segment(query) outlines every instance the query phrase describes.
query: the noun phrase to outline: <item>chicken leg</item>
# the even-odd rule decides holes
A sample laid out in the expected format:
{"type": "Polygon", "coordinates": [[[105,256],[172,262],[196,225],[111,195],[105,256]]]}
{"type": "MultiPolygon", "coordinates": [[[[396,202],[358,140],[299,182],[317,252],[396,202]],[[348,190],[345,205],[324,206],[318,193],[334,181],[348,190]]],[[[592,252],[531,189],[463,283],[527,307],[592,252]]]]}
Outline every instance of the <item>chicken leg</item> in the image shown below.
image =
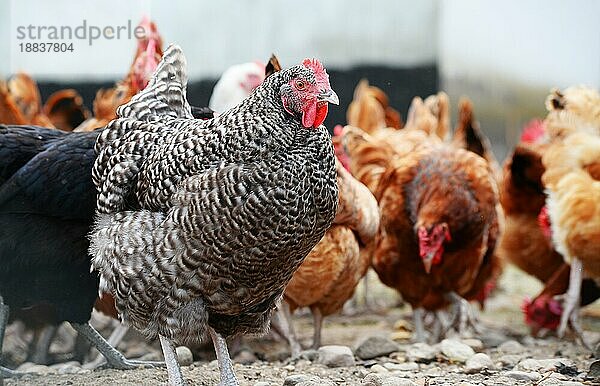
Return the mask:
{"type": "MultiPolygon", "coordinates": [[[[116,349],[117,345],[121,342],[123,338],[128,331],[129,327],[121,323],[119,323],[108,338],[108,343],[116,349]]],[[[95,368],[103,364],[106,361],[102,355],[97,355],[95,359],[91,361],[88,365],[93,368],[95,368]]]]}
{"type": "Polygon", "coordinates": [[[228,352],[226,341],[223,337],[211,328],[209,326],[209,331],[212,339],[216,354],[220,372],[220,381],[219,386],[239,386],[239,383],[236,377],[233,369],[233,365],[228,352]]]}
{"type": "Polygon", "coordinates": [[[311,311],[313,315],[313,326],[314,330],[313,337],[313,342],[311,348],[317,351],[321,345],[321,335],[323,316],[319,308],[315,307],[311,307],[311,311]]]}
{"type": "Polygon", "coordinates": [[[579,322],[579,309],[580,297],[583,275],[583,266],[581,261],[577,258],[572,258],[571,263],[569,286],[564,298],[564,305],[560,323],[556,334],[561,338],[564,336],[568,324],[570,324],[577,337],[580,339],[585,347],[591,350],[591,345],[584,338],[582,329],[579,322]]]}
{"type": "Polygon", "coordinates": [[[183,377],[177,358],[176,350],[172,342],[167,338],[161,335],[159,335],[161,345],[167,369],[168,374],[169,386],[182,386],[187,385],[183,377]]]}
{"type": "Polygon", "coordinates": [[[480,333],[476,318],[472,313],[472,310],[468,301],[463,298],[455,292],[451,292],[445,295],[446,299],[453,304],[454,314],[450,323],[446,331],[447,332],[449,328],[454,327],[456,328],[459,335],[462,335],[466,330],[469,325],[476,333],[480,333]]]}
{"type": "MultiPolygon", "coordinates": [[[[8,322],[9,314],[9,307],[4,304],[2,296],[0,294],[0,358],[2,353],[3,342],[6,326],[8,322]]],[[[7,368],[0,366],[0,385],[3,385],[3,378],[8,377],[13,377],[19,375],[16,372],[7,368]]]]}
{"type": "Polygon", "coordinates": [[[296,336],[295,330],[294,328],[289,305],[285,300],[281,302],[281,304],[279,308],[278,315],[286,340],[287,340],[291,350],[291,357],[295,358],[299,357],[302,348],[296,336]]]}
{"type": "Polygon", "coordinates": [[[424,312],[423,308],[420,307],[413,310],[413,321],[415,334],[415,342],[425,342],[425,332],[423,322],[424,312]]]}
{"type": "MultiPolygon", "coordinates": [[[[159,362],[139,361],[126,359],[123,355],[113,347],[88,323],[81,324],[71,323],[72,327],[79,333],[83,335],[106,359],[109,366],[116,369],[127,370],[136,368],[142,366],[164,366],[164,362],[159,362]]],[[[90,368],[87,365],[83,367],[90,368]]]]}
{"type": "Polygon", "coordinates": [[[48,325],[34,332],[34,336],[30,346],[27,361],[39,364],[47,365],[50,361],[49,350],[53,340],[56,335],[59,326],[55,325],[48,325]]]}

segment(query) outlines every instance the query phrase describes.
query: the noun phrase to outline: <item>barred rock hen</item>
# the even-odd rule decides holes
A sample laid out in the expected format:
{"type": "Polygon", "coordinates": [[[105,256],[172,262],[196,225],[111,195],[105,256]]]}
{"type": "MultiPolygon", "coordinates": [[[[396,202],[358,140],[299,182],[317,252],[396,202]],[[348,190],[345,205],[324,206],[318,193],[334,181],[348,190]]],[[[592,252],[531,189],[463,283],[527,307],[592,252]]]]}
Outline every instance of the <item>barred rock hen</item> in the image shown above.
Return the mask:
{"type": "Polygon", "coordinates": [[[350,137],[343,139],[353,165],[360,165],[363,158],[370,159],[371,166],[362,170],[359,178],[371,188],[378,200],[381,213],[381,225],[376,241],[373,266],[383,283],[398,290],[406,301],[413,305],[417,340],[424,340],[422,320],[423,309],[437,310],[452,301],[458,308],[462,325],[467,316],[468,306],[463,298],[470,294],[480,273],[482,264],[493,253],[499,230],[496,208],[497,200],[497,188],[490,169],[485,160],[471,152],[449,146],[432,140],[420,130],[404,129],[397,134],[398,138],[415,140],[403,156],[399,156],[393,144],[362,134],[351,133],[357,129],[347,128],[345,135],[352,135],[360,140],[350,141],[350,137]],[[420,131],[422,140],[416,140],[420,131]]]}
{"type": "MultiPolygon", "coordinates": [[[[94,187],[91,178],[91,171],[95,157],[94,145],[98,132],[77,134],[36,127],[0,125],[0,344],[2,339],[10,308],[13,315],[18,316],[25,312],[31,314],[36,308],[43,309],[43,323],[56,325],[64,321],[70,322],[74,328],[88,338],[105,356],[110,364],[119,368],[132,368],[134,363],[128,361],[108,344],[88,323],[94,302],[98,294],[98,274],[90,272],[90,258],[87,252],[89,244],[87,237],[92,222],[96,200],[94,187]]],[[[0,375],[15,375],[12,371],[0,367],[0,375]]]]}
{"type": "Polygon", "coordinates": [[[151,338],[160,337],[171,384],[184,383],[172,342],[187,344],[198,342],[210,333],[220,366],[222,383],[238,385],[223,336],[263,332],[267,327],[273,310],[294,272],[330,226],[336,213],[338,195],[333,148],[329,135],[322,125],[328,110],[328,102],[338,103],[338,97],[331,89],[326,71],[317,59],[306,59],[303,63],[271,75],[242,103],[213,119],[204,121],[193,120],[186,97],[187,80],[184,55],[178,46],[170,46],[147,88],[118,110],[119,118],[111,122],[99,137],[96,146],[99,153],[92,175],[98,191],[98,218],[90,239],[93,265],[100,273],[100,288],[112,292],[121,318],[151,338]]]}
{"type": "Polygon", "coordinates": [[[321,341],[321,330],[323,318],[341,310],[345,302],[352,297],[357,285],[370,266],[373,241],[379,226],[379,212],[377,202],[369,190],[349,174],[340,162],[336,162],[337,178],[339,193],[338,213],[331,228],[327,231],[324,237],[312,250],[293,276],[284,293],[284,302],[281,307],[288,326],[288,335],[293,357],[299,356],[301,348],[292,326],[291,312],[301,307],[310,307],[313,316],[314,335],[312,349],[319,349],[321,341]]]}

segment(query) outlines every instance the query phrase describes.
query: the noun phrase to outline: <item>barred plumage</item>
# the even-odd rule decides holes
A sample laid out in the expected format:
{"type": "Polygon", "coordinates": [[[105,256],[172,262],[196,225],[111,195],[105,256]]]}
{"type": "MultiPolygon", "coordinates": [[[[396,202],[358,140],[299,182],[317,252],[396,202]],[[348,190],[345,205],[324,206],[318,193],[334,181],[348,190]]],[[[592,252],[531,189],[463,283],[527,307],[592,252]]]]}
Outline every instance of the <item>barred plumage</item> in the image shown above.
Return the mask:
{"type": "Polygon", "coordinates": [[[282,87],[299,75],[315,84],[320,81],[309,67],[297,66],[270,76],[240,105],[211,120],[193,120],[186,98],[185,59],[179,47],[173,46],[167,50],[155,76],[146,89],[117,111],[119,118],[109,124],[96,143],[97,159],[92,173],[98,192],[98,217],[90,239],[93,265],[101,274],[101,288],[113,293],[122,318],[151,338],[162,335],[182,344],[200,341],[208,325],[222,335],[262,332],[266,328],[271,312],[295,270],[331,224],[337,208],[337,191],[334,155],[330,138],[323,125],[316,129],[303,127],[299,118],[285,110],[280,94],[282,87]]]}

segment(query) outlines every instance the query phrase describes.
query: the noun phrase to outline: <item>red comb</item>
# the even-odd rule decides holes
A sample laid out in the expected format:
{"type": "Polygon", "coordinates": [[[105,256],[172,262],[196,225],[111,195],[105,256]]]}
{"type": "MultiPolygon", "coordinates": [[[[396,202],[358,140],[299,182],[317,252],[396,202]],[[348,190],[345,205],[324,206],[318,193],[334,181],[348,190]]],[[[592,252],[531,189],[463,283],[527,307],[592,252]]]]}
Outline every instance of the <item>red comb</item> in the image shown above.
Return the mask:
{"type": "Polygon", "coordinates": [[[320,61],[314,58],[312,59],[306,58],[308,59],[304,59],[303,64],[305,67],[309,68],[314,72],[317,84],[323,88],[325,87],[330,88],[329,82],[329,78],[324,67],[320,61]]]}
{"type": "Polygon", "coordinates": [[[534,119],[527,124],[523,131],[521,135],[521,141],[525,143],[533,144],[538,142],[546,133],[545,126],[544,122],[539,119],[534,119]]]}

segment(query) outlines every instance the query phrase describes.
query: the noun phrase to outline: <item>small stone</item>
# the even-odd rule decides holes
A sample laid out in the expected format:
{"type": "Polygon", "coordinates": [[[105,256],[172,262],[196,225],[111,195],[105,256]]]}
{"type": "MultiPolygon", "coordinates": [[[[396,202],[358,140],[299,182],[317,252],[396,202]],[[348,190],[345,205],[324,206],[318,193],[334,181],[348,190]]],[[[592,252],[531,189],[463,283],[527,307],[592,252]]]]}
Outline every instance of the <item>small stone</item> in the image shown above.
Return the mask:
{"type": "Polygon", "coordinates": [[[503,355],[498,359],[501,365],[504,366],[514,367],[522,358],[522,355],[506,354],[508,355],[503,355]]]}
{"type": "Polygon", "coordinates": [[[300,359],[304,359],[309,361],[312,362],[316,361],[318,358],[318,351],[313,349],[309,349],[307,350],[301,351],[299,357],[300,359]]]}
{"type": "Polygon", "coordinates": [[[318,351],[318,357],[317,362],[325,365],[329,367],[347,367],[355,365],[355,360],[352,351],[349,347],[345,346],[329,345],[331,346],[322,346],[318,351]]]}
{"type": "Polygon", "coordinates": [[[451,339],[445,339],[441,342],[440,346],[442,353],[450,360],[454,362],[458,362],[462,363],[464,362],[475,354],[474,350],[469,346],[459,341],[451,339]]]}
{"type": "Polygon", "coordinates": [[[484,348],[483,342],[481,340],[473,338],[467,338],[469,339],[464,339],[460,340],[465,344],[472,348],[474,351],[479,352],[483,350],[484,348]]]}
{"type": "Polygon", "coordinates": [[[503,343],[507,340],[507,337],[501,333],[493,330],[489,330],[491,331],[488,331],[480,337],[485,347],[489,348],[493,348],[497,347],[503,343]]]}
{"type": "Polygon", "coordinates": [[[467,382],[461,382],[456,386],[475,386],[474,384],[467,382]]]}
{"type": "Polygon", "coordinates": [[[357,357],[364,360],[371,359],[382,356],[386,356],[394,352],[398,351],[399,347],[393,340],[378,336],[371,336],[362,341],[356,348],[355,353],[357,357]]]}
{"type": "Polygon", "coordinates": [[[272,385],[268,382],[262,381],[260,381],[255,383],[254,382],[253,386],[270,386],[272,385]]]}
{"type": "Polygon", "coordinates": [[[182,366],[188,366],[192,364],[193,362],[193,356],[191,351],[188,347],[184,346],[178,346],[176,349],[177,356],[178,360],[178,363],[182,366]]]}
{"type": "Polygon", "coordinates": [[[55,374],[57,373],[57,369],[48,366],[36,364],[33,364],[28,366],[24,369],[22,369],[22,364],[18,369],[18,371],[21,371],[25,373],[38,374],[42,375],[55,374]]]}
{"type": "Polygon", "coordinates": [[[241,351],[233,358],[234,362],[247,365],[256,362],[258,359],[254,353],[250,350],[245,349],[241,351]]]}
{"type": "Polygon", "coordinates": [[[600,378],[600,360],[595,360],[590,366],[590,368],[586,376],[586,379],[590,379],[594,380],[600,378]]]}
{"type": "Polygon", "coordinates": [[[80,365],[79,362],[73,361],[71,362],[67,362],[63,364],[58,368],[57,369],[58,374],[64,375],[67,374],[78,374],[82,370],[80,365]]]}
{"type": "Polygon", "coordinates": [[[284,381],[283,386],[294,386],[299,384],[300,383],[308,381],[315,378],[316,377],[305,374],[296,374],[288,376],[287,376],[284,381]]]}
{"type": "Polygon", "coordinates": [[[295,366],[290,364],[291,365],[287,365],[283,367],[283,369],[289,371],[293,371],[295,370],[295,366]]]}
{"type": "Polygon", "coordinates": [[[533,372],[513,371],[509,371],[504,374],[505,376],[516,380],[525,381],[529,381],[534,382],[540,379],[541,375],[537,372],[533,372]]]}
{"type": "Polygon", "coordinates": [[[466,362],[465,372],[468,374],[472,374],[481,372],[481,371],[486,369],[490,370],[495,368],[495,367],[491,359],[487,354],[483,353],[477,353],[468,359],[466,362]]]}
{"type": "Polygon", "coordinates": [[[524,349],[524,347],[518,342],[514,340],[510,340],[501,344],[498,348],[499,351],[505,354],[519,354],[523,353],[524,349]]]}
{"type": "Polygon", "coordinates": [[[381,365],[377,364],[376,364],[371,367],[370,368],[371,372],[380,373],[387,373],[389,372],[388,369],[387,369],[381,365]]]}
{"type": "Polygon", "coordinates": [[[541,359],[539,360],[528,358],[520,361],[514,368],[514,370],[523,371],[548,372],[550,371],[555,372],[557,371],[557,367],[561,366],[563,367],[570,366],[574,366],[574,363],[570,360],[565,358],[561,358],[541,359]]]}
{"type": "Polygon", "coordinates": [[[439,351],[435,348],[425,343],[415,343],[408,347],[406,354],[407,359],[410,361],[426,363],[433,361],[436,357],[439,351]]]}
{"type": "Polygon", "coordinates": [[[415,383],[407,379],[388,375],[384,375],[375,373],[371,373],[363,379],[362,385],[369,386],[416,386],[415,383]]]}
{"type": "Polygon", "coordinates": [[[418,364],[414,362],[400,363],[395,363],[390,362],[383,364],[383,368],[384,367],[390,371],[416,371],[420,368],[418,364]]]}

